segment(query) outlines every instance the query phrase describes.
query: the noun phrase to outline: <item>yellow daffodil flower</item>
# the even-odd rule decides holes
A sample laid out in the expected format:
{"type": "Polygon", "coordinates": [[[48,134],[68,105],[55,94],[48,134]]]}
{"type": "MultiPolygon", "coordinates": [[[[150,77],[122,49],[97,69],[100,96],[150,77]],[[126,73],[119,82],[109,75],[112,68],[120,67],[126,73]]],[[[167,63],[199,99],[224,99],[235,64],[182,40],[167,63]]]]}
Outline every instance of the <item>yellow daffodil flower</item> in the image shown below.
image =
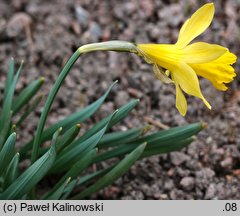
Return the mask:
{"type": "Polygon", "coordinates": [[[204,97],[200,89],[199,81],[197,75],[206,78],[212,83],[214,87],[220,90],[225,91],[227,88],[225,84],[231,82],[236,75],[232,66],[231,65],[236,62],[236,56],[226,48],[215,44],[210,44],[203,42],[198,42],[189,44],[192,40],[205,31],[209,27],[214,15],[214,3],[207,3],[195,12],[183,25],[180,31],[176,44],[138,44],[137,47],[140,54],[147,62],[153,65],[154,72],[157,78],[166,83],[174,82],[176,89],[176,106],[180,113],[184,116],[187,110],[187,104],[186,99],[182,91],[188,94],[202,99],[206,106],[211,110],[211,106],[204,97]]]}

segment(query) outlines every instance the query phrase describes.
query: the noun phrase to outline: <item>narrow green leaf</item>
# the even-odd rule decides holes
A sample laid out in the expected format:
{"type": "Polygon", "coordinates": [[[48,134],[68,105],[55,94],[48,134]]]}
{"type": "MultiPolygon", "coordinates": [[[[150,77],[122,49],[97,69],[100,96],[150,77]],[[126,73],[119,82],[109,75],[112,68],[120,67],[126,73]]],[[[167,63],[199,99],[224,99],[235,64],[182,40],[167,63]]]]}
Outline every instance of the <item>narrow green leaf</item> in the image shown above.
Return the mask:
{"type": "Polygon", "coordinates": [[[17,72],[7,94],[6,100],[3,101],[3,105],[1,118],[0,125],[0,149],[1,149],[6,137],[8,134],[10,128],[12,112],[11,110],[15,89],[18,79],[20,73],[23,65],[23,62],[22,62],[17,72]]]}
{"type": "Polygon", "coordinates": [[[103,175],[104,175],[111,170],[114,166],[110,166],[110,167],[103,169],[99,170],[95,172],[81,177],[77,183],[77,186],[81,185],[94,179],[102,176],[103,175]]]}
{"type": "Polygon", "coordinates": [[[12,84],[14,75],[14,59],[12,58],[10,58],[9,65],[8,73],[7,74],[7,78],[5,83],[4,94],[4,101],[6,100],[7,96],[8,93],[12,84]]]}
{"type": "Polygon", "coordinates": [[[4,182],[3,187],[5,190],[8,186],[14,182],[18,175],[18,171],[19,159],[19,152],[18,154],[17,152],[11,161],[8,167],[4,176],[4,182]]]}
{"type": "Polygon", "coordinates": [[[93,159],[96,154],[96,149],[92,149],[92,150],[88,152],[74,164],[72,166],[65,174],[54,186],[46,195],[46,198],[47,200],[49,196],[50,197],[63,185],[70,176],[73,179],[80,175],[83,170],[88,166],[89,166],[93,159]]]}
{"type": "MultiPolygon", "coordinates": [[[[201,131],[204,126],[202,123],[193,123],[195,124],[191,124],[170,129],[155,133],[136,140],[132,142],[123,144],[111,150],[104,152],[96,157],[93,162],[97,162],[104,161],[111,158],[121,156],[131,151],[139,145],[143,143],[143,142],[147,142],[148,144],[145,150],[145,151],[149,150],[150,153],[146,153],[146,155],[150,154],[148,155],[154,154],[150,152],[168,153],[166,152],[176,151],[179,147],[179,149],[183,148],[182,146],[182,142],[185,143],[186,139],[190,138],[191,137],[201,131]]],[[[188,144],[185,145],[191,144],[187,142],[188,144]]]]}
{"type": "Polygon", "coordinates": [[[60,200],[64,200],[68,199],[69,196],[77,184],[78,180],[79,179],[75,179],[71,181],[70,181],[68,185],[66,185],[66,186],[61,197],[60,196],[60,200]]]}
{"type": "Polygon", "coordinates": [[[13,199],[20,199],[27,193],[44,177],[51,167],[53,165],[56,155],[55,143],[60,132],[60,130],[59,130],[54,134],[51,147],[49,151],[40,158],[34,163],[16,179],[1,195],[0,193],[0,199],[6,199],[4,200],[13,199]]]}
{"type": "Polygon", "coordinates": [[[68,177],[67,180],[64,181],[53,193],[45,198],[43,199],[48,200],[59,200],[62,195],[63,194],[65,189],[69,183],[71,179],[71,177],[68,177]]]}
{"type": "Polygon", "coordinates": [[[153,145],[166,145],[168,141],[169,142],[172,142],[182,140],[190,137],[197,134],[199,132],[205,127],[203,123],[192,123],[194,124],[190,124],[183,126],[181,126],[162,131],[155,133],[149,135],[139,139],[131,143],[131,144],[138,143],[147,142],[148,144],[147,148],[149,148],[153,145]]]}
{"type": "MultiPolygon", "coordinates": [[[[79,142],[83,142],[84,141],[95,134],[97,132],[104,127],[105,124],[110,121],[111,116],[107,116],[107,117],[103,119],[99,122],[96,124],[89,130],[84,134],[77,140],[66,147],[66,150],[70,150],[70,149],[74,148],[74,146],[78,145],[79,142]]],[[[113,116],[111,121],[109,124],[107,129],[111,127],[127,116],[127,115],[139,102],[138,98],[137,100],[134,100],[124,105],[118,109],[117,113],[113,116]]]]}
{"type": "Polygon", "coordinates": [[[114,132],[106,134],[105,134],[101,140],[98,145],[98,148],[106,148],[115,146],[131,142],[135,140],[141,136],[145,131],[148,126],[140,128],[134,128],[126,131],[114,132]]]}
{"type": "Polygon", "coordinates": [[[24,121],[38,106],[42,100],[43,96],[44,95],[40,95],[34,99],[31,103],[27,105],[25,112],[24,112],[16,123],[16,126],[19,127],[24,121]]]}
{"type": "Polygon", "coordinates": [[[130,152],[135,148],[140,145],[144,143],[136,144],[136,143],[134,144],[125,144],[108,151],[103,152],[105,153],[100,154],[94,159],[94,163],[100,162],[101,161],[105,161],[109,159],[114,157],[118,157],[126,154],[130,152]]]}
{"type": "Polygon", "coordinates": [[[3,175],[4,171],[6,170],[14,155],[14,150],[16,139],[16,133],[12,133],[8,138],[4,144],[2,150],[0,152],[0,176],[3,175]]]}
{"type": "MultiPolygon", "coordinates": [[[[58,138],[58,140],[56,144],[56,150],[57,154],[59,154],[63,148],[70,144],[75,139],[78,134],[80,130],[80,124],[76,124],[78,125],[75,125],[71,128],[58,138]]],[[[41,148],[39,151],[39,156],[43,155],[44,154],[49,150],[49,147],[44,147],[46,148],[41,148]]]]}
{"type": "Polygon", "coordinates": [[[80,130],[80,124],[77,124],[75,125],[64,133],[60,138],[60,141],[57,143],[56,148],[58,153],[67,146],[71,143],[72,143],[74,139],[75,139],[78,134],[80,130]]]}
{"type": "MultiPolygon", "coordinates": [[[[84,121],[96,112],[109,94],[111,90],[113,87],[117,82],[114,82],[108,89],[105,94],[96,101],[91,104],[83,109],[82,109],[75,113],[65,118],[65,119],[54,124],[45,130],[43,132],[41,136],[41,140],[40,142],[42,143],[50,139],[52,135],[57,128],[61,127],[63,128],[63,132],[74,126],[76,124],[78,124],[84,121]]],[[[33,139],[30,141],[21,148],[20,153],[22,156],[26,154],[31,148],[33,144],[33,139]]]]}
{"type": "Polygon", "coordinates": [[[49,138],[56,129],[57,128],[62,127],[64,132],[72,127],[73,125],[78,124],[84,121],[91,116],[98,110],[101,105],[105,100],[109,94],[111,90],[117,82],[116,80],[108,89],[105,94],[96,101],[91,104],[85,108],[81,109],[80,111],[73,114],[67,117],[63,120],[58,122],[51,126],[43,132],[41,140],[45,141],[49,139],[49,138]]]}
{"type": "Polygon", "coordinates": [[[140,157],[144,150],[146,146],[146,143],[144,143],[136,148],[114,167],[114,168],[101,178],[95,183],[89,187],[79,194],[71,198],[74,199],[81,199],[94,193],[111,184],[117,179],[123,175],[135,162],[140,157]]]}
{"type": "Polygon", "coordinates": [[[118,115],[115,116],[111,122],[109,126],[109,128],[110,128],[126,117],[133,108],[138,104],[140,100],[139,99],[135,99],[124,105],[120,108],[119,107],[118,115]]]}
{"type": "Polygon", "coordinates": [[[177,142],[177,141],[164,146],[159,146],[150,148],[145,150],[142,155],[141,158],[148,157],[154,155],[162,154],[163,153],[167,153],[171,152],[178,151],[183,148],[189,145],[194,139],[195,138],[187,138],[189,139],[182,140],[177,142]]]}
{"type": "Polygon", "coordinates": [[[62,183],[67,179],[67,176],[71,176],[72,178],[76,178],[84,169],[92,163],[93,159],[96,155],[96,149],[93,149],[89,151],[88,152],[74,164],[73,165],[70,169],[59,181],[56,185],[56,187],[60,185],[62,183]]]}
{"type": "Polygon", "coordinates": [[[60,171],[61,172],[67,169],[74,163],[83,155],[92,149],[96,147],[96,146],[99,142],[106,131],[110,122],[117,113],[117,110],[116,112],[112,114],[109,118],[108,122],[96,133],[95,134],[84,141],[81,141],[81,139],[75,140],[76,144],[71,148],[68,146],[61,152],[57,158],[55,163],[52,169],[51,168],[51,173],[59,172],[60,171]]]}
{"type": "MultiPolygon", "coordinates": [[[[95,125],[76,141],[67,146],[66,150],[72,149],[76,144],[77,146],[79,142],[83,142],[84,141],[95,134],[97,132],[109,121],[109,116],[103,119],[95,125]]],[[[111,122],[109,127],[112,126],[117,123],[128,115],[128,114],[139,102],[138,98],[137,100],[133,100],[119,108],[117,113],[114,116],[111,122]]],[[[25,158],[26,156],[27,151],[30,150],[31,145],[30,141],[28,144],[23,147],[20,151],[21,155],[21,158],[25,158]]]]}
{"type": "Polygon", "coordinates": [[[61,153],[57,159],[52,169],[51,168],[51,173],[60,172],[62,172],[69,168],[71,165],[72,164],[76,162],[81,155],[83,153],[87,151],[87,150],[95,147],[101,138],[101,137],[104,133],[106,129],[107,128],[104,128],[101,130],[93,136],[85,141],[86,142],[81,143],[71,150],[66,152],[61,153]]]}
{"type": "Polygon", "coordinates": [[[12,105],[13,114],[15,114],[22,109],[22,107],[28,103],[32,98],[34,96],[35,96],[38,91],[41,87],[45,80],[42,76],[41,78],[30,83],[26,88],[22,90],[19,96],[15,99],[13,104],[12,105]]]}

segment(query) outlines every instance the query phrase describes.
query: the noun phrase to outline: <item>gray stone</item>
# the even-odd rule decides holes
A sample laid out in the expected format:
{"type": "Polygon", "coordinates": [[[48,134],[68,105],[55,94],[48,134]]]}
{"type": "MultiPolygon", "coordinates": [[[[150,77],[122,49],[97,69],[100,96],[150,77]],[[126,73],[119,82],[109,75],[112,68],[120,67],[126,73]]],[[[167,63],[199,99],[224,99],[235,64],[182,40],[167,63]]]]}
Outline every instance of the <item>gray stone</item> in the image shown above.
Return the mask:
{"type": "Polygon", "coordinates": [[[208,179],[208,180],[213,178],[215,176],[215,172],[211,169],[209,168],[205,168],[200,171],[197,171],[196,173],[196,177],[199,178],[204,179],[208,179]]]}
{"type": "Polygon", "coordinates": [[[194,178],[192,177],[186,177],[182,178],[182,180],[180,181],[180,185],[181,185],[183,189],[189,191],[193,189],[194,185],[194,178]]]}
{"type": "Polygon", "coordinates": [[[233,160],[232,157],[228,157],[222,161],[220,162],[222,163],[220,163],[223,168],[231,168],[233,164],[233,160]]]}
{"type": "Polygon", "coordinates": [[[168,191],[172,190],[174,188],[174,184],[173,180],[170,179],[164,183],[164,189],[168,191]]]}
{"type": "Polygon", "coordinates": [[[187,155],[183,154],[185,153],[179,152],[172,152],[174,153],[170,153],[171,162],[175,165],[177,166],[181,164],[187,160],[188,159],[187,155]]]}
{"type": "Polygon", "coordinates": [[[213,199],[216,193],[216,184],[215,183],[211,183],[207,189],[205,195],[204,199],[213,199]]]}
{"type": "Polygon", "coordinates": [[[89,12],[80,6],[76,6],[75,9],[75,14],[77,19],[80,25],[81,24],[85,24],[83,25],[87,24],[87,23],[89,19],[89,12]]]}
{"type": "Polygon", "coordinates": [[[129,96],[127,92],[125,91],[119,91],[116,96],[115,99],[116,106],[119,107],[127,103],[129,99],[129,96]]]}

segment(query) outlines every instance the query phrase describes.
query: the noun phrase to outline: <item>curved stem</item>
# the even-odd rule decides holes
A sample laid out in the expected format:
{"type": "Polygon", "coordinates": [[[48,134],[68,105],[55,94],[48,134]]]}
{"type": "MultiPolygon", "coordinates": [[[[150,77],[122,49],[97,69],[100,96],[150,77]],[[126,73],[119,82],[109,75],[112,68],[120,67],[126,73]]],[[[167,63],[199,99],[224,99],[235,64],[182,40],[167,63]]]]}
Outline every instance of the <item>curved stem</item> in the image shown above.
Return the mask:
{"type": "Polygon", "coordinates": [[[70,58],[66,64],[65,65],[57,79],[52,88],[49,94],[39,121],[35,136],[33,146],[31,160],[31,161],[33,164],[36,160],[38,155],[38,151],[40,146],[40,140],[45,123],[52,104],[60,88],[62,83],[65,79],[69,72],[72,67],[81,54],[79,51],[76,51],[70,58]]]}
{"type": "Polygon", "coordinates": [[[49,94],[43,110],[40,118],[39,121],[34,140],[33,145],[31,160],[32,164],[33,163],[35,162],[37,158],[40,145],[40,140],[48,114],[50,110],[52,104],[63,82],[70,71],[72,67],[81,54],[96,51],[110,51],[125,52],[138,53],[136,46],[132,43],[124,41],[108,41],[106,42],[96,43],[84,45],[78,48],[78,49],[70,58],[65,65],[53,86],[49,94]]]}

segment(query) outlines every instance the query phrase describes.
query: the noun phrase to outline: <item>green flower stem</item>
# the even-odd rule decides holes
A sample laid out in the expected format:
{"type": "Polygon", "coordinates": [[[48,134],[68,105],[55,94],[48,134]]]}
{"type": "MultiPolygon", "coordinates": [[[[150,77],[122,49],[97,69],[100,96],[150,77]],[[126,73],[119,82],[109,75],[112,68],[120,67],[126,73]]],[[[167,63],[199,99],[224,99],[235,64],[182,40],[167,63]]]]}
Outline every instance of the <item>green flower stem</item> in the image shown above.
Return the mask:
{"type": "Polygon", "coordinates": [[[65,65],[53,86],[49,94],[43,110],[39,121],[34,140],[32,152],[31,161],[33,163],[35,162],[37,158],[40,145],[40,140],[48,114],[50,110],[52,104],[63,82],[70,71],[72,67],[81,54],[96,51],[110,51],[125,52],[138,53],[136,46],[132,43],[123,41],[110,41],[106,42],[96,43],[84,45],[78,48],[78,49],[70,58],[65,65]]]}
{"type": "Polygon", "coordinates": [[[76,51],[70,58],[66,64],[65,65],[57,79],[52,88],[49,94],[42,113],[39,121],[35,136],[33,146],[31,159],[32,165],[36,160],[37,158],[40,145],[40,140],[46,120],[52,104],[61,86],[61,85],[70,71],[70,70],[76,61],[79,57],[81,53],[78,51],[76,51]]]}

